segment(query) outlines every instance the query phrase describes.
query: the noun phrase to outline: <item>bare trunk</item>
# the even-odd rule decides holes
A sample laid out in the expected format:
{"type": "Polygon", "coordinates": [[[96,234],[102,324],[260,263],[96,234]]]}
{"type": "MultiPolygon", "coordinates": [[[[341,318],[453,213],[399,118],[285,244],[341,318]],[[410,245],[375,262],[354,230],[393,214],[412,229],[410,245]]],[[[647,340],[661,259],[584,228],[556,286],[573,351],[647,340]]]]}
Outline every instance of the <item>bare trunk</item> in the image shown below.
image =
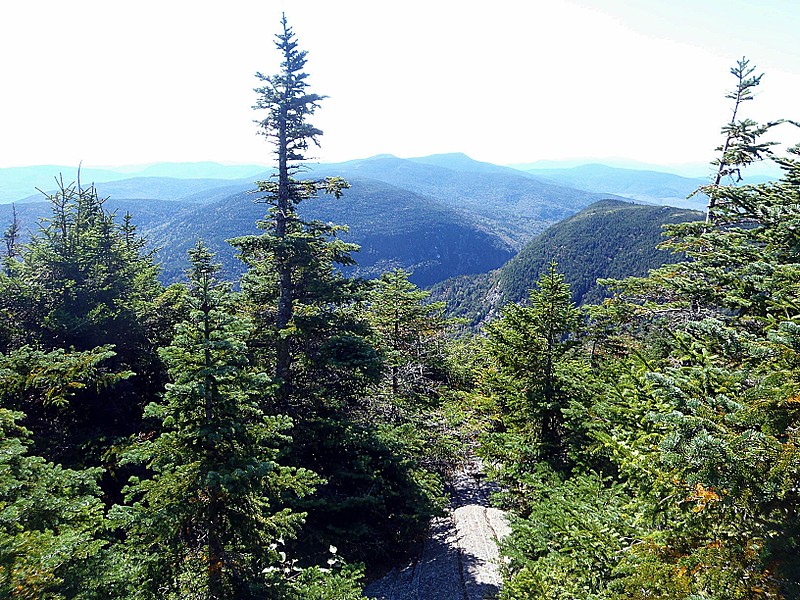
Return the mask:
{"type": "Polygon", "coordinates": [[[289,253],[285,243],[287,238],[287,224],[290,207],[291,194],[288,162],[287,137],[287,118],[284,108],[279,133],[278,159],[279,163],[278,176],[279,176],[276,221],[276,236],[278,240],[276,259],[278,274],[278,292],[276,316],[276,377],[279,383],[278,394],[278,401],[281,406],[288,407],[291,390],[291,368],[289,339],[281,335],[281,331],[287,327],[292,315],[293,307],[292,272],[289,253]]]}

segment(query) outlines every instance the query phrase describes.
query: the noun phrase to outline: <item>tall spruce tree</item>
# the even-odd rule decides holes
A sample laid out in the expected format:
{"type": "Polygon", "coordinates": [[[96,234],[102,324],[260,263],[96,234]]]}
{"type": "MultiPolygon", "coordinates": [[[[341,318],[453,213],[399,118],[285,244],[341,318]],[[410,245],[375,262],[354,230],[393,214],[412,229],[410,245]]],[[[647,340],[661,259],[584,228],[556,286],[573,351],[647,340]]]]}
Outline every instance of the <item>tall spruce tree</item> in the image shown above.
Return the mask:
{"type": "Polygon", "coordinates": [[[740,118],[740,111],[743,104],[754,99],[755,88],[760,84],[763,74],[755,75],[756,67],[750,65],[749,60],[743,57],[730,71],[736,79],[736,88],[724,97],[733,101],[731,120],[722,127],[723,143],[715,149],[721,154],[711,164],[717,168],[712,184],[702,189],[709,197],[706,219],[707,224],[712,222],[715,216],[715,210],[724,196],[718,193],[724,178],[729,177],[736,182],[743,180],[741,170],[754,163],[772,155],[771,148],[775,143],[760,141],[760,137],[778,122],[761,125],[753,120],[740,118]]]}
{"type": "MultiPolygon", "coordinates": [[[[686,253],[687,261],[653,270],[648,278],[627,280],[619,285],[620,295],[599,310],[626,316],[628,322],[617,322],[629,335],[625,356],[605,363],[610,373],[618,374],[593,408],[595,449],[614,463],[632,499],[629,513],[638,515],[628,548],[620,553],[611,587],[620,598],[796,598],[800,587],[798,553],[797,482],[800,472],[795,439],[799,421],[795,398],[798,305],[796,299],[800,270],[798,228],[798,148],[792,148],[787,157],[775,159],[785,172],[780,181],[754,185],[722,185],[721,176],[703,190],[714,194],[708,222],[669,227],[667,247],[686,253]]],[[[734,139],[717,165],[731,170],[760,159],[767,146],[748,136],[734,139]]],[[[744,60],[731,69],[745,98],[759,80],[744,60]]],[[[766,128],[745,123],[739,131],[763,133],[766,128]]]]}
{"type": "Polygon", "coordinates": [[[271,414],[289,415],[293,420],[292,441],[285,455],[287,464],[312,470],[326,480],[302,505],[308,516],[299,551],[324,553],[330,544],[340,548],[347,559],[377,560],[421,533],[433,508],[430,495],[411,474],[412,465],[396,451],[393,439],[380,429],[380,424],[359,419],[357,414],[383,373],[381,359],[370,339],[370,328],[364,309],[368,288],[363,281],[345,277],[339,267],[354,264],[351,254],[357,247],[336,237],[341,227],[301,218],[297,206],[323,192],[339,197],[348,184],[339,178],[299,180],[308,148],[317,143],[321,132],[308,122],[323,98],[308,91],[305,57],[284,17],[275,44],[283,60],[278,75],[257,75],[263,85],[256,90],[259,96],[255,109],[266,111],[266,117],[258,122],[262,132],[273,145],[278,167],[271,180],[258,182],[258,199],[271,206],[264,220],[257,224],[265,233],[229,240],[249,268],[242,279],[242,308],[255,324],[249,342],[255,364],[271,375],[277,391],[272,402],[264,408],[271,414]]]}
{"type": "Polygon", "coordinates": [[[315,251],[333,252],[328,259],[342,264],[352,264],[348,253],[354,247],[327,245],[315,248],[322,236],[333,235],[336,229],[319,223],[303,224],[297,213],[297,204],[323,191],[339,197],[348,184],[340,178],[331,178],[321,181],[297,181],[294,176],[300,171],[310,144],[317,144],[321,131],[308,122],[324,97],[308,91],[307,75],[304,71],[307,52],[298,49],[298,44],[284,14],[281,22],[282,32],[277,35],[275,44],[282,56],[281,71],[274,75],[255,74],[264,85],[255,89],[259,98],[253,108],[267,111],[266,116],[257,122],[263,135],[273,143],[277,164],[277,175],[270,180],[258,182],[260,200],[271,205],[268,219],[258,225],[269,231],[269,236],[261,237],[256,245],[251,237],[248,242],[233,242],[242,249],[245,262],[268,255],[274,269],[277,286],[274,317],[275,371],[281,402],[287,403],[292,390],[291,341],[288,329],[295,312],[295,305],[301,292],[298,271],[302,266],[312,266],[314,261],[324,257],[314,256],[315,251]]]}

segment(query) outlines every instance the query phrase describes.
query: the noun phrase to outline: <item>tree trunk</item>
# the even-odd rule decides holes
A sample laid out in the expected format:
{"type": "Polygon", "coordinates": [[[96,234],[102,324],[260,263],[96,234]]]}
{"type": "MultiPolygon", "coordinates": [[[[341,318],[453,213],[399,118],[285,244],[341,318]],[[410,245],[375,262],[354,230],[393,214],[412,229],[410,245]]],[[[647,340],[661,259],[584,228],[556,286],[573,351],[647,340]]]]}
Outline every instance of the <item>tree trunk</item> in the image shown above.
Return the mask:
{"type": "Polygon", "coordinates": [[[279,385],[277,398],[280,405],[288,409],[291,390],[290,354],[289,339],[280,334],[287,326],[291,318],[293,309],[292,271],[288,249],[286,245],[287,233],[287,215],[289,214],[291,194],[288,166],[287,133],[287,120],[286,109],[284,104],[279,132],[278,159],[279,163],[278,176],[279,175],[276,222],[276,236],[278,240],[276,259],[278,274],[278,293],[276,315],[276,377],[279,385]]]}

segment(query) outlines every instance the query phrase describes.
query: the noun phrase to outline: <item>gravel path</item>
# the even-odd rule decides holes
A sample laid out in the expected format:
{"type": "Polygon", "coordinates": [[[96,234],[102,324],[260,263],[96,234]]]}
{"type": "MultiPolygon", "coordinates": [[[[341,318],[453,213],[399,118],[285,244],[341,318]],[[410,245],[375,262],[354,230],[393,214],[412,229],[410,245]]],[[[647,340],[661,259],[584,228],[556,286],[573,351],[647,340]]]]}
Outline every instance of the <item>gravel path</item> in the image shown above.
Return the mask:
{"type": "Polygon", "coordinates": [[[420,558],[401,569],[394,569],[381,579],[369,585],[365,591],[365,597],[377,600],[484,600],[495,597],[501,586],[497,541],[510,531],[502,511],[489,506],[488,497],[490,488],[481,475],[480,468],[472,464],[467,470],[459,472],[454,479],[454,490],[448,515],[434,520],[420,558]]]}

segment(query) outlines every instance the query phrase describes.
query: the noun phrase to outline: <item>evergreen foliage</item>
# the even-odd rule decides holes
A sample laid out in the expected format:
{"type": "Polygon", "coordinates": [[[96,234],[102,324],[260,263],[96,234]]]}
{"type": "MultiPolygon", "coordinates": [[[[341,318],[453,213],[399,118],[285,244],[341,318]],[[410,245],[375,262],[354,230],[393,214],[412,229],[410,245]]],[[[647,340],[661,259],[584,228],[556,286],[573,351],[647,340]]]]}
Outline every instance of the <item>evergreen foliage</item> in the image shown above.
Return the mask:
{"type": "Polygon", "coordinates": [[[552,262],[548,273],[541,277],[536,288],[530,291],[530,306],[510,305],[503,310],[503,316],[486,327],[487,340],[486,348],[493,361],[493,367],[488,382],[493,392],[497,393],[498,411],[503,434],[490,445],[497,450],[513,448],[522,454],[514,460],[506,460],[508,464],[526,464],[534,461],[546,463],[556,470],[566,469],[568,462],[567,434],[565,430],[564,413],[573,399],[574,390],[569,378],[570,366],[570,353],[580,321],[580,314],[571,301],[571,293],[561,274],[556,271],[556,263],[552,262]]]}
{"type": "MultiPolygon", "coordinates": [[[[6,598],[36,599],[40,598],[67,599],[82,597],[84,581],[97,574],[90,569],[104,544],[98,535],[103,526],[103,506],[97,481],[101,469],[77,470],[65,469],[30,453],[30,432],[17,424],[23,414],[0,407],[0,595],[6,598]]],[[[3,369],[3,380],[7,372],[3,369]]]]}
{"type": "MultiPolygon", "coordinates": [[[[258,198],[269,206],[260,234],[232,239],[247,269],[238,292],[218,280],[213,255],[200,241],[190,253],[189,283],[164,289],[129,213],[118,223],[93,187],[62,183],[50,197],[51,215],[24,245],[16,217],[6,231],[0,285],[0,595],[11,598],[176,598],[358,599],[364,569],[377,570],[424,536],[431,517],[443,513],[446,479],[473,442],[500,487],[495,500],[509,510],[512,533],[503,543],[505,584],[502,599],[785,600],[800,598],[800,451],[800,145],[781,158],[761,136],[786,120],[760,124],[739,115],[761,80],[745,58],[731,70],[737,81],[713,181],[700,190],[710,198],[708,219],[660,207],[657,222],[670,221],[662,248],[674,253],[674,263],[626,254],[617,263],[623,273],[652,265],[650,274],[605,281],[614,297],[590,296],[597,272],[565,260],[575,287],[549,253],[539,252],[540,269],[528,270],[521,258],[502,274],[485,278],[498,297],[539,276],[525,303],[511,304],[477,336],[448,340],[455,323],[398,268],[370,283],[343,275],[356,248],[338,238],[339,226],[301,218],[297,206],[324,191],[338,201],[348,184],[338,178],[299,180],[307,152],[322,133],[308,122],[324,97],[309,92],[304,57],[285,18],[275,43],[284,60],[277,76],[259,76],[260,131],[273,143],[277,165],[274,177],[258,183],[258,198]],[[780,181],[751,185],[739,181],[747,166],[770,155],[784,171],[780,181]],[[575,292],[603,303],[576,308],[575,292]]],[[[650,210],[605,201],[572,220],[569,227],[607,225],[627,239],[655,236],[650,210]],[[623,212],[637,213],[626,225],[616,218],[623,212]]],[[[610,259],[625,243],[605,246],[587,234],[583,242],[610,259]]]]}
{"type": "MultiPolygon", "coordinates": [[[[798,259],[796,230],[799,168],[795,149],[778,161],[785,173],[779,182],[754,185],[723,185],[722,175],[730,175],[766,154],[770,145],[757,139],[773,125],[734,121],[723,129],[727,150],[716,163],[720,169],[712,184],[702,189],[712,200],[707,221],[669,225],[666,247],[687,259],[652,270],[649,276],[612,283],[618,295],[590,308],[586,334],[571,355],[579,364],[566,375],[571,385],[584,389],[583,401],[561,406],[561,416],[579,435],[571,470],[559,470],[537,456],[518,454],[533,444],[487,444],[487,450],[517,448],[517,454],[498,452],[500,474],[513,470],[516,487],[510,485],[504,497],[516,499],[513,532],[505,547],[510,560],[504,598],[655,598],[664,599],[797,598],[799,593],[797,495],[798,467],[795,438],[798,424],[795,405],[798,259]]],[[[730,96],[739,105],[759,82],[745,60],[734,69],[738,92],[730,96]]],[[[505,318],[487,329],[495,356],[520,356],[512,336],[498,337],[496,331],[505,318]]],[[[510,380],[527,391],[534,368],[527,366],[510,380]]],[[[500,430],[487,439],[503,438],[508,418],[499,410],[500,430]]],[[[514,398],[514,385],[499,389],[503,398],[514,398]]]]}
{"type": "Polygon", "coordinates": [[[254,109],[267,110],[267,116],[258,122],[262,134],[273,142],[277,163],[277,173],[272,180],[258,182],[260,200],[270,204],[269,218],[258,225],[269,232],[262,236],[233,240],[233,245],[240,248],[245,262],[252,265],[267,258],[277,283],[274,327],[278,334],[273,341],[275,348],[275,370],[281,399],[286,404],[291,393],[292,379],[290,341],[287,329],[294,314],[294,304],[298,301],[304,272],[313,275],[328,264],[352,264],[348,254],[354,247],[335,242],[326,243],[326,238],[335,234],[336,228],[319,222],[305,223],[297,215],[296,205],[322,191],[339,197],[348,184],[340,178],[328,178],[322,181],[299,181],[293,178],[299,171],[310,143],[317,144],[322,132],[308,122],[324,97],[308,92],[307,74],[303,71],[307,53],[298,49],[298,43],[284,16],[282,22],[282,32],[276,36],[275,44],[282,56],[281,71],[269,77],[257,72],[257,78],[265,84],[255,90],[260,95],[254,109]]]}
{"type": "Polygon", "coordinates": [[[383,274],[376,282],[369,296],[369,319],[373,329],[376,341],[388,371],[389,391],[393,399],[402,396],[412,399],[436,396],[436,379],[442,380],[443,339],[448,323],[443,316],[444,303],[424,303],[431,293],[419,289],[408,280],[409,274],[400,269],[383,274]]]}
{"type": "MultiPolygon", "coordinates": [[[[176,312],[162,298],[163,290],[156,280],[157,269],[130,221],[117,225],[114,214],[107,212],[93,187],[84,188],[78,183],[66,185],[59,179],[60,190],[48,197],[52,213],[27,244],[15,248],[14,255],[6,258],[7,272],[0,276],[0,351],[41,364],[57,360],[67,377],[93,356],[103,358],[102,371],[128,374],[114,382],[103,378],[103,385],[64,382],[73,398],[69,407],[68,423],[41,403],[31,402],[15,406],[26,413],[26,424],[34,431],[37,448],[49,457],[75,466],[83,463],[87,451],[97,465],[102,451],[117,438],[135,432],[141,417],[142,399],[154,395],[163,383],[163,369],[155,347],[164,338],[171,327],[168,317],[176,312]],[[162,306],[160,321],[149,316],[160,302],[162,306]]],[[[34,371],[33,376],[40,379],[47,375],[34,371]]]]}
{"type": "Polygon", "coordinates": [[[145,415],[161,422],[156,432],[142,436],[128,453],[127,459],[145,463],[153,476],[134,479],[126,494],[132,506],[117,511],[126,531],[133,562],[139,565],[142,578],[140,592],[144,597],[173,598],[199,597],[216,598],[263,596],[269,581],[263,570],[277,560],[277,552],[269,546],[279,539],[293,537],[303,518],[288,506],[292,498],[310,493],[317,480],[311,472],[282,467],[276,463],[278,448],[291,424],[287,419],[263,414],[264,396],[273,393],[266,376],[251,371],[247,357],[248,322],[236,315],[228,287],[215,281],[212,256],[200,242],[191,254],[189,319],[178,325],[173,342],[161,351],[173,380],[161,402],[148,404],[145,415]],[[148,555],[136,555],[147,547],[148,555]]]}
{"type": "Polygon", "coordinates": [[[248,269],[242,279],[242,309],[252,320],[254,327],[248,342],[256,365],[269,375],[276,391],[274,404],[264,407],[268,414],[285,414],[294,420],[292,440],[285,452],[286,465],[313,471],[325,480],[316,493],[297,504],[309,517],[295,548],[298,553],[322,559],[326,547],[336,545],[348,559],[378,561],[423,535],[441,487],[431,483],[409,455],[407,438],[393,427],[383,428],[380,420],[363,418],[371,388],[381,380],[383,360],[372,338],[369,320],[364,310],[368,288],[364,281],[346,277],[339,268],[354,264],[351,253],[358,248],[337,238],[340,226],[301,219],[296,207],[321,192],[338,199],[349,184],[336,177],[313,180],[298,180],[309,145],[316,144],[321,132],[308,122],[323,97],[309,92],[304,55],[285,19],[275,44],[283,59],[280,73],[271,76],[257,75],[263,83],[255,109],[266,111],[266,117],[258,122],[264,135],[272,142],[278,166],[271,180],[258,182],[258,197],[270,206],[267,216],[257,224],[265,233],[231,240],[248,269]]]}

